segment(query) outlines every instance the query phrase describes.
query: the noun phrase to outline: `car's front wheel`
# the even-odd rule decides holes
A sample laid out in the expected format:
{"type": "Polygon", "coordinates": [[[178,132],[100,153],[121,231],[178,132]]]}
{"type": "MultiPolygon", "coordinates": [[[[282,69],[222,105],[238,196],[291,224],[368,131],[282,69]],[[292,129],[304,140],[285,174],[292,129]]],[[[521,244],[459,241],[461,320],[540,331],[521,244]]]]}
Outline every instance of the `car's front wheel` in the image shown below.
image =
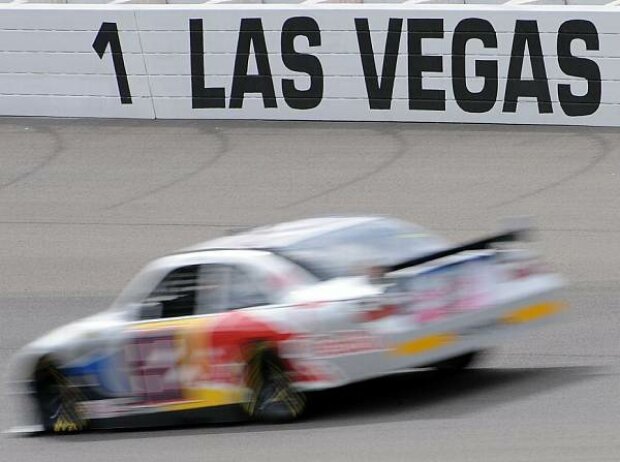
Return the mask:
{"type": "Polygon", "coordinates": [[[86,429],[87,422],[83,415],[81,404],[80,393],[70,385],[69,381],[52,364],[44,364],[39,367],[35,375],[35,385],[36,397],[44,430],[51,433],[72,433],[86,429]]]}
{"type": "Polygon", "coordinates": [[[304,395],[293,388],[289,375],[282,362],[274,351],[264,346],[257,346],[253,352],[247,364],[246,375],[246,383],[250,391],[245,407],[248,414],[255,419],[268,422],[284,422],[292,420],[300,416],[306,407],[306,399],[304,395]]]}

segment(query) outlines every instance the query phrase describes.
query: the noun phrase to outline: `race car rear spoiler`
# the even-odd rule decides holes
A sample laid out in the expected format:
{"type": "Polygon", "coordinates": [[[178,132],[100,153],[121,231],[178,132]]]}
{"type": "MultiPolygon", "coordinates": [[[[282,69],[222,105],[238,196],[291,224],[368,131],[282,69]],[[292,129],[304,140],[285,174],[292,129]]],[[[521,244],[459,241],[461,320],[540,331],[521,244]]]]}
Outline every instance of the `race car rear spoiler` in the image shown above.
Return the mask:
{"type": "Polygon", "coordinates": [[[530,232],[530,228],[521,228],[471,242],[412,259],[386,267],[387,273],[401,270],[426,263],[435,260],[467,251],[484,250],[494,248],[499,243],[521,241],[526,240],[530,232]]]}

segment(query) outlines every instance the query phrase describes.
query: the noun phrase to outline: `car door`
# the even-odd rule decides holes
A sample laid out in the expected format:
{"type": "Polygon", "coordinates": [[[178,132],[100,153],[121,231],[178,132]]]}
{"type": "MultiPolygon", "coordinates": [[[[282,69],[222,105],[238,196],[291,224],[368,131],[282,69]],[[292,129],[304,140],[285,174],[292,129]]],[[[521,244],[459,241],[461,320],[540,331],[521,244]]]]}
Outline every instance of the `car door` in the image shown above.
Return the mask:
{"type": "Polygon", "coordinates": [[[183,368],[185,364],[188,334],[194,329],[200,330],[200,317],[195,316],[200,269],[201,265],[189,265],[170,270],[151,292],[140,303],[135,322],[130,323],[126,337],[125,354],[125,363],[129,381],[130,394],[136,406],[156,406],[163,403],[184,401],[183,386],[183,368]]]}
{"type": "Polygon", "coordinates": [[[233,311],[267,303],[266,296],[261,292],[248,272],[243,270],[237,265],[226,263],[211,263],[183,266],[170,271],[141,303],[138,320],[131,324],[127,338],[126,353],[126,363],[131,391],[135,406],[148,407],[160,407],[164,410],[182,410],[236,403],[241,400],[241,366],[237,348],[241,340],[236,338],[252,329],[244,318],[231,316],[233,311]]]}
{"type": "Polygon", "coordinates": [[[221,313],[226,312],[228,283],[224,266],[216,264],[185,265],[168,272],[154,289],[141,302],[137,320],[129,325],[125,350],[126,366],[133,404],[144,408],[159,407],[163,410],[189,409],[221,404],[234,398],[229,395],[215,394],[210,392],[209,384],[212,374],[210,366],[212,353],[209,343],[209,334],[221,313]]]}

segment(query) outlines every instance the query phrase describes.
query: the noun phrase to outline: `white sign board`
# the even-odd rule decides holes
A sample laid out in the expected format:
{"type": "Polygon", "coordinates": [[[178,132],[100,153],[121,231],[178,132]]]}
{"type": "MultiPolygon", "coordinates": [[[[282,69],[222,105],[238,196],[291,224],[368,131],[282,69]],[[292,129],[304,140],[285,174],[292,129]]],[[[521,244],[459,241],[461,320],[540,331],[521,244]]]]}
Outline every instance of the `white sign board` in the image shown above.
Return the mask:
{"type": "Polygon", "coordinates": [[[620,126],[620,7],[568,7],[467,5],[429,6],[387,3],[383,4],[265,5],[138,5],[22,5],[0,6],[0,115],[198,119],[258,119],[358,121],[412,121],[620,126]]]}

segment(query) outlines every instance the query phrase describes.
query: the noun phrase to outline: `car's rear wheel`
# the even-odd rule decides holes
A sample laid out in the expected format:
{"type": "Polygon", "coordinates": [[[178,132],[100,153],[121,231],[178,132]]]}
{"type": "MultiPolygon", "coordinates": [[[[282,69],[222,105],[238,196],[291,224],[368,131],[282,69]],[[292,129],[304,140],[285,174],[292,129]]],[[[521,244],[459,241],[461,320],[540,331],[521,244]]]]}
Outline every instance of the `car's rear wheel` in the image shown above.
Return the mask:
{"type": "Polygon", "coordinates": [[[259,345],[254,348],[247,365],[246,374],[246,381],[250,394],[245,405],[246,412],[254,419],[267,422],[285,422],[298,418],[306,408],[306,399],[304,395],[293,387],[288,373],[282,362],[273,350],[264,345],[259,345]]]}
{"type": "Polygon", "coordinates": [[[469,367],[479,360],[483,353],[483,351],[473,351],[457,356],[429,365],[431,367],[444,372],[457,372],[465,369],[469,367]]]}
{"type": "Polygon", "coordinates": [[[52,433],[70,433],[82,431],[87,427],[87,421],[84,417],[81,407],[80,393],[74,388],[70,384],[60,371],[51,364],[46,363],[39,367],[35,375],[36,396],[42,423],[45,431],[52,433]]]}

